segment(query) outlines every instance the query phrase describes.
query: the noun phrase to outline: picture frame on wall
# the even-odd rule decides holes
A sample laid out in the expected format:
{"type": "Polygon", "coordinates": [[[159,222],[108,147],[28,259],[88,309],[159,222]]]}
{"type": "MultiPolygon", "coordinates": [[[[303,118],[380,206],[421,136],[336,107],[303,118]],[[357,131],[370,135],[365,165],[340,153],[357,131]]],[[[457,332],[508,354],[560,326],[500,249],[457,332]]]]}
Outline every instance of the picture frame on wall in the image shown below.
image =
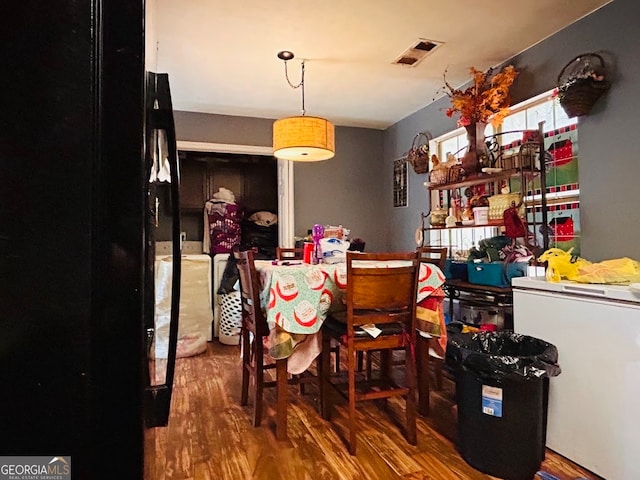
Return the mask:
{"type": "Polygon", "coordinates": [[[393,204],[394,208],[408,207],[408,176],[407,159],[405,158],[395,159],[393,163],[393,204]]]}

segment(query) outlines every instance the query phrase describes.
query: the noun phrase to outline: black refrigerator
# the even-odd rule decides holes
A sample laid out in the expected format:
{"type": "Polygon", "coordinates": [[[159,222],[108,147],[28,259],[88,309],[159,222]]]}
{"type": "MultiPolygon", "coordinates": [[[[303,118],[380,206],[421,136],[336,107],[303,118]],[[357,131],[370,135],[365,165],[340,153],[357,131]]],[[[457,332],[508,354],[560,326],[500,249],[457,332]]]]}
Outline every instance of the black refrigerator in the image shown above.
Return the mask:
{"type": "MultiPolygon", "coordinates": [[[[149,182],[150,160],[155,149],[150,131],[164,128],[165,150],[176,152],[170,97],[154,94],[158,87],[168,92],[167,78],[144,72],[144,3],[133,0],[40,1],[26,0],[9,4],[0,17],[0,99],[0,430],[0,456],[45,456],[70,458],[71,479],[137,479],[143,476],[144,428],[167,424],[174,364],[168,359],[165,385],[150,380],[148,354],[153,335],[153,187],[149,182]]],[[[176,156],[171,173],[174,213],[179,212],[176,156]]],[[[179,295],[179,261],[174,263],[175,301],[179,295]]],[[[171,336],[177,337],[177,300],[171,336]]],[[[179,234],[179,223],[171,229],[179,234]]]]}

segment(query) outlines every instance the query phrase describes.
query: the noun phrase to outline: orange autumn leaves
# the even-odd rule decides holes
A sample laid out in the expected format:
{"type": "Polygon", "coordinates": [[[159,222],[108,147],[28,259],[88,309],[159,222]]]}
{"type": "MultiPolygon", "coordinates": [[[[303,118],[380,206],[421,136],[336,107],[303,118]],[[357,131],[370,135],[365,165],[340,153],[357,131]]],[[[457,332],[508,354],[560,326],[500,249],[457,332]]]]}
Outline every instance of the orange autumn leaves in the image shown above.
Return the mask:
{"type": "Polygon", "coordinates": [[[510,100],[509,94],[510,88],[518,74],[513,65],[508,65],[500,72],[493,74],[494,69],[483,72],[471,67],[470,72],[473,78],[473,85],[463,90],[453,88],[446,80],[446,70],[444,74],[445,92],[450,98],[452,106],[446,110],[447,117],[452,117],[455,113],[460,113],[459,125],[463,126],[480,122],[486,123],[490,121],[495,128],[500,125],[509,112],[510,100]]]}

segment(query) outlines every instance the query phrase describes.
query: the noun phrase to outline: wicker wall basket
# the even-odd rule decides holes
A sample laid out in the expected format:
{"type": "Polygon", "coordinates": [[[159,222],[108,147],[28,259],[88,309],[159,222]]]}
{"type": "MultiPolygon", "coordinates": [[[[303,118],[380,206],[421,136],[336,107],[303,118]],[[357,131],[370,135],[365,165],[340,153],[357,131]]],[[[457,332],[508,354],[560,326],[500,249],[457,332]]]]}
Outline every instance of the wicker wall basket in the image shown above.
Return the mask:
{"type": "Polygon", "coordinates": [[[610,82],[606,79],[608,73],[603,59],[600,55],[593,53],[588,53],[577,56],[566,65],[559,74],[557,84],[559,101],[568,117],[573,117],[587,115],[596,102],[610,87],[610,82]]]}
{"type": "Polygon", "coordinates": [[[429,151],[429,141],[431,140],[431,136],[426,132],[420,132],[415,136],[410,149],[407,153],[407,160],[412,166],[414,170],[417,174],[423,174],[429,172],[429,162],[430,158],[429,151]]]}

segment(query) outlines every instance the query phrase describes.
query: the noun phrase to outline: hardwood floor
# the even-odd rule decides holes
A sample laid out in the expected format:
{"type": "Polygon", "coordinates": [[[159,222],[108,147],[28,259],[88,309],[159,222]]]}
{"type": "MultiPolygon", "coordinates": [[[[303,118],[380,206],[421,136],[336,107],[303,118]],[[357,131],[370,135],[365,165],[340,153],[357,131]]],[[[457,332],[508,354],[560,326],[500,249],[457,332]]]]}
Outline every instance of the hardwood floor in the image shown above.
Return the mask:
{"type": "MultiPolygon", "coordinates": [[[[455,448],[456,423],[452,407],[450,390],[432,393],[430,417],[418,417],[418,446],[408,445],[395,423],[372,402],[362,402],[359,406],[358,456],[351,457],[334,427],[344,419],[344,411],[338,406],[330,424],[322,419],[317,412],[317,387],[309,386],[305,395],[300,395],[296,387],[290,387],[290,401],[287,441],[276,441],[266,416],[274,399],[273,389],[267,389],[265,397],[267,407],[261,428],[253,428],[251,422],[251,408],[239,406],[240,382],[240,347],[226,346],[213,341],[205,354],[177,360],[172,410],[168,427],[148,430],[145,442],[145,480],[280,480],[386,479],[475,480],[495,478],[477,471],[463,460],[455,448]]],[[[541,469],[561,480],[589,479],[594,480],[600,478],[548,450],[541,469]]],[[[400,409],[402,402],[389,401],[391,415],[400,409]]]]}

